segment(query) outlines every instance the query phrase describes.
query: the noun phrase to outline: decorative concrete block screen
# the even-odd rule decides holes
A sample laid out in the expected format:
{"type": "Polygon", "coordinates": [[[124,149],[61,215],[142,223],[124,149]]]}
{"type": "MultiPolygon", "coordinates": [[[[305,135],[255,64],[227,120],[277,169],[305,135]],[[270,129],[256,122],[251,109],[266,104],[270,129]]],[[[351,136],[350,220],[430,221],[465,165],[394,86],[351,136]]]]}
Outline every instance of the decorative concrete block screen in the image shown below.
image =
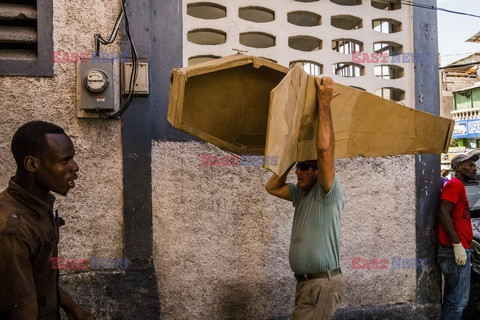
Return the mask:
{"type": "Polygon", "coordinates": [[[413,62],[428,58],[419,53],[413,53],[412,7],[401,4],[399,0],[264,0],[260,1],[234,0],[199,1],[189,0],[183,2],[184,18],[184,66],[191,65],[232,54],[234,49],[245,51],[249,54],[266,58],[288,67],[296,63],[300,63],[308,74],[332,76],[335,81],[377,94],[385,98],[402,102],[413,107],[413,62]]]}

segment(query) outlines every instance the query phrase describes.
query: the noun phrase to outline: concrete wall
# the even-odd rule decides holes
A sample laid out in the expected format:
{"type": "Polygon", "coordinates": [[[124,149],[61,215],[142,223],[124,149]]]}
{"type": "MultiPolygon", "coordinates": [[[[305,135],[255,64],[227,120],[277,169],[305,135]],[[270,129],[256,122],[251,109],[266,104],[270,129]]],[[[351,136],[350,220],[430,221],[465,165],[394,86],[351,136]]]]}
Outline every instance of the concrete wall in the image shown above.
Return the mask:
{"type": "MultiPolygon", "coordinates": [[[[52,122],[63,127],[71,137],[75,145],[77,154],[75,158],[80,168],[75,189],[71,190],[67,197],[57,196],[57,207],[61,216],[65,219],[66,225],[60,229],[61,242],[59,255],[64,258],[90,259],[91,257],[116,258],[123,258],[123,200],[122,165],[121,122],[117,120],[96,120],[78,119],[76,115],[76,65],[72,63],[57,63],[54,67],[55,76],[46,78],[24,77],[0,77],[0,130],[2,138],[0,145],[0,174],[3,178],[0,185],[6,187],[9,177],[15,173],[15,165],[9,149],[12,135],[21,124],[33,120],[42,120],[52,122]]],[[[93,34],[99,32],[106,37],[112,28],[119,10],[119,2],[108,0],[99,1],[89,0],[78,2],[59,0],[54,2],[54,50],[68,53],[93,51],[93,34]]],[[[75,280],[80,271],[71,272],[63,270],[64,275],[70,274],[69,278],[74,287],[83,280],[75,280]]],[[[105,49],[105,52],[119,52],[119,42],[105,49]]],[[[83,278],[86,271],[81,271],[83,278]]]]}
{"type": "MultiPolygon", "coordinates": [[[[226,154],[212,145],[201,142],[159,142],[154,143],[152,154],[154,251],[163,319],[286,319],[290,315],[293,305],[295,283],[288,264],[288,252],[293,212],[292,203],[270,196],[262,187],[271,175],[266,169],[255,167],[209,167],[201,165],[201,154],[222,155],[226,154]]],[[[398,156],[372,159],[362,158],[336,160],[337,171],[345,190],[346,206],[342,216],[341,263],[348,289],[342,306],[350,308],[358,306],[403,303],[413,303],[415,299],[416,281],[416,270],[392,268],[391,258],[415,259],[415,213],[414,156],[398,156]],[[388,269],[352,269],[352,260],[355,256],[364,259],[389,259],[388,269]]],[[[292,172],[287,180],[296,183],[296,178],[292,172]]]]}

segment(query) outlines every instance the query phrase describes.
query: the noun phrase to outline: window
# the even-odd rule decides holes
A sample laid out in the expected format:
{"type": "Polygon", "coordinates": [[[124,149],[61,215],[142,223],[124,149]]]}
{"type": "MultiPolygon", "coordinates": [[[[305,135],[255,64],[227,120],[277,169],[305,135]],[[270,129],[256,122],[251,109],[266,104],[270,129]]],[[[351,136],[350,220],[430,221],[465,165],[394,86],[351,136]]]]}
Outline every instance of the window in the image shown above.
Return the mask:
{"type": "Polygon", "coordinates": [[[192,30],[188,32],[187,37],[188,41],[198,44],[203,45],[216,45],[225,43],[226,41],[227,34],[221,30],[211,29],[195,29],[197,30],[192,30]]]}
{"type": "Polygon", "coordinates": [[[372,0],[371,3],[372,6],[378,9],[384,10],[388,11],[401,9],[401,7],[400,0],[372,0]]]}
{"type": "Polygon", "coordinates": [[[343,62],[341,63],[337,63],[333,65],[333,73],[342,77],[359,77],[363,75],[364,75],[364,66],[361,65],[348,62],[343,62]]]}
{"type": "Polygon", "coordinates": [[[243,45],[250,47],[257,48],[265,48],[275,46],[275,42],[276,38],[273,35],[261,32],[246,32],[240,34],[240,38],[239,42],[243,45]]]}
{"type": "Polygon", "coordinates": [[[404,76],[404,69],[401,67],[394,65],[380,65],[374,67],[374,72],[375,76],[380,78],[387,79],[396,79],[400,78],[404,76]]]}
{"type": "Polygon", "coordinates": [[[403,50],[403,46],[400,44],[393,42],[374,42],[373,46],[374,52],[379,53],[388,53],[388,56],[392,57],[393,56],[397,56],[402,54],[403,50]]]}
{"type": "Polygon", "coordinates": [[[397,88],[385,87],[384,88],[380,88],[376,90],[376,95],[380,96],[383,98],[395,101],[401,101],[405,99],[405,91],[397,88]]]}
{"type": "Polygon", "coordinates": [[[287,17],[288,22],[295,25],[300,26],[305,26],[310,27],[317,26],[321,24],[321,16],[315,13],[306,11],[291,11],[293,12],[288,12],[287,17]]]}
{"type": "Polygon", "coordinates": [[[193,17],[204,19],[218,19],[226,17],[226,7],[213,3],[203,2],[198,3],[191,3],[187,5],[187,14],[193,17]]]}
{"type": "Polygon", "coordinates": [[[294,61],[290,62],[290,67],[291,69],[294,65],[299,64],[307,74],[313,75],[317,76],[322,74],[323,72],[323,65],[316,62],[310,61],[294,61]]]}
{"type": "Polygon", "coordinates": [[[363,43],[360,41],[353,39],[335,39],[333,40],[332,41],[332,50],[345,54],[351,54],[355,52],[358,52],[363,51],[363,43]]]}
{"type": "Polygon", "coordinates": [[[190,57],[188,60],[188,66],[190,66],[201,63],[216,59],[220,58],[219,56],[211,55],[197,55],[199,56],[190,57]]]}
{"type": "Polygon", "coordinates": [[[402,28],[401,22],[391,19],[376,19],[372,20],[372,28],[376,31],[387,34],[399,32],[403,29],[402,28]]]}
{"type": "Polygon", "coordinates": [[[9,0],[0,0],[0,75],[43,76],[53,76],[53,19],[53,0],[23,0],[19,1],[9,0]],[[41,1],[41,5],[37,5],[37,1],[41,1]]]}
{"type": "Polygon", "coordinates": [[[330,0],[330,1],[339,5],[348,6],[361,5],[362,3],[362,1],[360,0],[330,0]]]}
{"type": "Polygon", "coordinates": [[[362,19],[354,16],[348,15],[339,15],[335,16],[331,16],[331,25],[334,27],[345,30],[352,30],[361,29],[363,26],[362,19]]]}
{"type": "Polygon", "coordinates": [[[253,22],[261,23],[265,22],[269,22],[275,20],[275,15],[274,11],[267,8],[260,7],[256,7],[250,6],[252,7],[245,7],[239,8],[239,17],[242,19],[253,22]]]}
{"type": "Polygon", "coordinates": [[[289,47],[297,50],[309,52],[312,51],[320,50],[322,47],[322,41],[319,39],[311,36],[301,35],[299,36],[295,36],[289,37],[288,41],[289,47]]]}

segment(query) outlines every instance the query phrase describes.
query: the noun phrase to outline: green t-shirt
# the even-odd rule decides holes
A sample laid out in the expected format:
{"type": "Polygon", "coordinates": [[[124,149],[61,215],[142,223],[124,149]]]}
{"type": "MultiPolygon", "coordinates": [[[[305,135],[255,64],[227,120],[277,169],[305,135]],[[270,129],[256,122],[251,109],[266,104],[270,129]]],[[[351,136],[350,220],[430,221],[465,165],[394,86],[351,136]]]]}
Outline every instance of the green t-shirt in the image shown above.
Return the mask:
{"type": "Polygon", "coordinates": [[[324,195],[318,182],[308,193],[293,184],[288,184],[289,192],[291,196],[295,210],[293,222],[289,255],[289,260],[291,268],[295,274],[308,274],[337,268],[340,266],[339,257],[340,217],[340,213],[344,206],[344,198],[343,191],[336,176],[330,191],[324,195]]]}

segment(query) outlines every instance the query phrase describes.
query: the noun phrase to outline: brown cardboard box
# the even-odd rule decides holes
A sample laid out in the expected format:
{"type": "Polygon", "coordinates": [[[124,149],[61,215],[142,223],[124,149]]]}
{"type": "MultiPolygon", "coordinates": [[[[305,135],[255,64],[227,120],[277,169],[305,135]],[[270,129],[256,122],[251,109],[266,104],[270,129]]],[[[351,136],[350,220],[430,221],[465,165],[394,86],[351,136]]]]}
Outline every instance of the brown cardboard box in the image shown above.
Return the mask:
{"type": "MultiPolygon", "coordinates": [[[[215,145],[224,150],[241,155],[246,154],[272,156],[278,157],[278,165],[266,164],[266,168],[279,175],[297,160],[316,159],[315,145],[317,120],[316,89],[312,76],[307,75],[299,66],[290,70],[269,60],[257,57],[236,54],[231,56],[172,71],[172,81],[167,119],[174,127],[215,145]]],[[[340,94],[332,100],[331,108],[335,134],[335,157],[376,156],[447,152],[455,121],[416,110],[351,87],[335,84],[335,90],[340,94]]]]}
{"type": "Polygon", "coordinates": [[[284,77],[288,69],[269,60],[240,54],[234,55],[185,68],[173,70],[167,119],[174,127],[215,145],[224,150],[239,154],[248,154],[263,155],[265,144],[270,92],[284,77]]]}
{"type": "MultiPolygon", "coordinates": [[[[439,154],[448,150],[455,121],[407,107],[403,105],[354,88],[335,83],[334,90],[338,95],[331,101],[331,110],[335,136],[335,157],[340,158],[360,156],[371,157],[407,154],[439,154]]],[[[271,166],[267,163],[265,167],[278,175],[283,174],[293,162],[317,159],[315,145],[318,119],[317,121],[316,88],[313,76],[307,74],[297,65],[285,77],[277,87],[272,90],[270,104],[265,152],[265,157],[278,156],[279,165],[271,166]]]]}

